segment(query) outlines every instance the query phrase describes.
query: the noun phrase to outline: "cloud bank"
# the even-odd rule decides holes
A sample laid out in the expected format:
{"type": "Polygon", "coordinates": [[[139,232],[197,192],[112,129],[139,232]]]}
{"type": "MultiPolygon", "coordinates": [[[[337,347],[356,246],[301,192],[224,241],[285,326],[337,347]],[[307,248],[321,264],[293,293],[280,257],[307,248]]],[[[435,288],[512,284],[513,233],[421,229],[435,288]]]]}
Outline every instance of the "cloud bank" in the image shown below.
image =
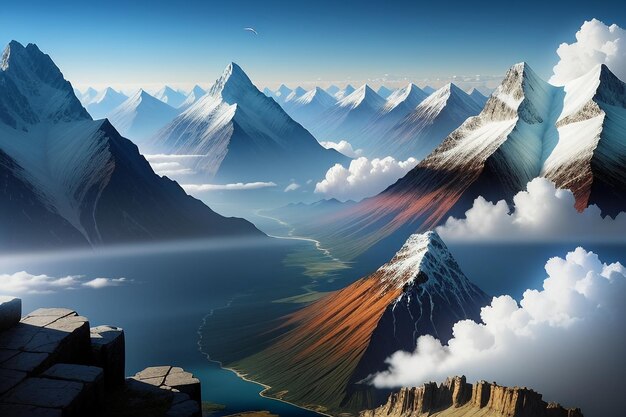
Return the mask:
{"type": "Polygon", "coordinates": [[[626,31],[615,24],[608,26],[595,18],[584,23],[576,34],[576,42],[570,44],[564,43],[559,46],[557,50],[560,60],[554,68],[554,74],[549,81],[553,84],[562,85],[587,73],[599,64],[606,64],[616,76],[622,80],[626,80],[626,31]]]}
{"type": "Polygon", "coordinates": [[[275,187],[278,185],[273,182],[258,182],[244,183],[238,182],[240,183],[220,184],[186,184],[180,185],[184,190],[191,193],[195,192],[216,191],[221,191],[226,190],[226,191],[249,190],[259,189],[264,188],[275,187]]]}
{"type": "Polygon", "coordinates": [[[300,184],[298,184],[294,182],[291,183],[285,187],[284,192],[289,192],[294,191],[300,188],[301,187],[300,184]]]}
{"type": "Polygon", "coordinates": [[[418,161],[414,158],[410,158],[405,161],[398,161],[389,156],[381,159],[377,158],[371,160],[365,157],[352,160],[348,168],[340,164],[336,164],[328,170],[324,179],[316,184],[315,193],[325,194],[328,198],[336,198],[340,200],[357,200],[377,194],[396,181],[417,165],[418,161]]]}
{"type": "Polygon", "coordinates": [[[419,337],[415,353],[397,352],[388,359],[389,369],[372,377],[372,383],[379,387],[415,386],[431,380],[440,381],[451,375],[466,375],[469,381],[487,380],[510,386],[528,386],[542,393],[548,401],[558,401],[567,406],[580,406],[584,414],[590,416],[620,415],[622,406],[616,399],[621,397],[623,375],[621,371],[626,369],[626,359],[623,353],[626,348],[626,336],[623,330],[623,320],[626,315],[626,269],[619,263],[603,264],[596,255],[579,247],[564,258],[551,258],[545,268],[548,275],[541,290],[526,290],[519,305],[508,295],[493,298],[491,304],[483,308],[481,314],[482,323],[466,320],[457,322],[453,328],[453,337],[446,346],[431,336],[419,337]]]}
{"type": "Polygon", "coordinates": [[[600,209],[594,205],[590,206],[581,213],[574,208],[575,199],[571,190],[557,189],[552,181],[542,178],[537,178],[527,184],[527,191],[519,192],[514,198],[513,211],[504,200],[494,204],[480,197],[475,200],[473,206],[465,214],[465,219],[449,218],[443,226],[438,227],[437,231],[443,239],[450,242],[459,241],[534,241],[565,242],[578,241],[591,242],[626,241],[626,213],[620,213],[615,219],[601,216],[600,209]]]}
{"type": "Polygon", "coordinates": [[[324,141],[319,143],[325,148],[328,149],[334,149],[339,152],[351,158],[355,158],[359,157],[362,153],[362,149],[353,149],[352,145],[346,140],[341,140],[340,142],[324,141]]]}
{"type": "Polygon", "coordinates": [[[44,274],[38,275],[34,275],[25,271],[22,271],[11,274],[0,274],[0,293],[15,294],[26,294],[49,293],[65,289],[76,289],[82,286],[97,289],[106,287],[123,285],[132,281],[125,278],[105,278],[101,277],[86,281],[84,276],[80,275],[70,275],[63,277],[54,277],[44,274]]]}

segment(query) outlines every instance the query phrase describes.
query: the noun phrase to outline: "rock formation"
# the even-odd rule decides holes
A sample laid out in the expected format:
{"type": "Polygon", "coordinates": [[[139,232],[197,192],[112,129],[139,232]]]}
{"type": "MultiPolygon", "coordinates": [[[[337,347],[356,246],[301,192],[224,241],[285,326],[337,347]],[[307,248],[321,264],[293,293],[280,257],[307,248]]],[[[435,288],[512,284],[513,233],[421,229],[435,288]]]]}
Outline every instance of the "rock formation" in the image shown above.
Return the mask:
{"type": "Polygon", "coordinates": [[[547,403],[542,399],[542,395],[530,389],[517,387],[510,388],[483,381],[472,384],[466,383],[466,377],[450,377],[441,385],[430,382],[419,387],[405,388],[389,396],[387,403],[375,409],[363,411],[361,417],[412,417],[431,416],[452,417],[471,416],[498,417],[583,417],[580,409],[567,409],[556,403],[547,403]]]}
{"type": "Polygon", "coordinates": [[[21,300],[11,297],[0,297],[0,416],[5,417],[54,417],[93,416],[112,417],[121,415],[138,417],[149,416],[201,417],[200,381],[180,368],[166,366],[149,368],[128,379],[124,378],[125,354],[124,331],[114,326],[99,326],[90,329],[88,319],[69,309],[59,308],[38,309],[20,320],[21,312],[21,300]]]}

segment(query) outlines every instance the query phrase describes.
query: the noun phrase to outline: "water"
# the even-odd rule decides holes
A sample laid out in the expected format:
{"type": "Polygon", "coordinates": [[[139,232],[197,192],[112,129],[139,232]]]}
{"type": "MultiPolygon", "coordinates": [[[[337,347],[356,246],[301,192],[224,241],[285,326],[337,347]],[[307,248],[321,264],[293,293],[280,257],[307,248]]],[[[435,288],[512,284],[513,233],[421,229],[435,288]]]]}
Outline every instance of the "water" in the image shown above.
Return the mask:
{"type": "Polygon", "coordinates": [[[319,414],[282,402],[261,397],[262,386],[245,381],[232,372],[207,359],[198,349],[198,331],[203,319],[215,309],[226,308],[230,300],[239,297],[267,300],[292,296],[302,292],[302,287],[310,283],[310,279],[302,274],[302,269],[285,266],[284,259],[290,253],[301,248],[304,242],[264,239],[245,241],[216,241],[182,242],[168,245],[132,246],[107,251],[97,254],[86,251],[40,255],[0,258],[0,273],[10,273],[25,270],[32,274],[44,274],[51,276],[82,275],[81,282],[99,277],[114,278],[125,277],[129,282],[121,286],[93,289],[78,285],[73,289],[64,289],[44,294],[22,294],[24,313],[40,307],[69,307],[89,318],[91,325],[108,324],[124,327],[126,335],[127,374],[131,375],[147,366],[166,365],[180,366],[196,375],[202,382],[203,400],[226,406],[216,416],[251,410],[265,410],[281,416],[313,417],[319,414]]]}

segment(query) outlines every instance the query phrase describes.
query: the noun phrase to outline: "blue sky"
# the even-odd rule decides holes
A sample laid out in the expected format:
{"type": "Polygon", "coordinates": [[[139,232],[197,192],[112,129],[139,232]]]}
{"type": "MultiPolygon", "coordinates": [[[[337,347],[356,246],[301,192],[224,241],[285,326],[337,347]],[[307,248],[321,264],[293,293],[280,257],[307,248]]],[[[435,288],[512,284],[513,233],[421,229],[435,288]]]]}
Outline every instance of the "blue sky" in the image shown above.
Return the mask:
{"type": "Polygon", "coordinates": [[[238,62],[259,86],[320,80],[321,84],[328,81],[363,80],[390,74],[418,79],[472,74],[499,75],[515,62],[526,61],[541,75],[548,79],[557,60],[556,49],[561,42],[571,42],[583,21],[595,18],[624,27],[626,23],[626,9],[621,2],[520,1],[516,2],[394,1],[359,2],[329,1],[302,2],[298,1],[122,1],[116,0],[83,2],[21,1],[9,0],[0,9],[0,40],[4,45],[13,38],[23,43],[34,42],[53,57],[68,79],[78,85],[130,85],[207,83],[216,78],[230,61],[238,62]],[[259,37],[243,30],[247,25],[258,29],[259,37]]]}

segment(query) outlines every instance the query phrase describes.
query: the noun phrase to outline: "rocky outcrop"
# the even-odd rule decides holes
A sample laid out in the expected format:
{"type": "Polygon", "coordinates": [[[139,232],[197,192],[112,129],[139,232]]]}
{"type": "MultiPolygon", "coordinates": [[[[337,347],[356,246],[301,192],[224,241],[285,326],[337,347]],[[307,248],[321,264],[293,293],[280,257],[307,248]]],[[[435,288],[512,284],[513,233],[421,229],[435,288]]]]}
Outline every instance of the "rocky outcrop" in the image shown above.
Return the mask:
{"type": "Polygon", "coordinates": [[[111,326],[99,326],[90,329],[88,319],[71,310],[63,308],[39,309],[20,319],[21,313],[21,299],[0,296],[0,417],[51,416],[67,417],[80,416],[92,416],[111,417],[123,415],[148,416],[201,417],[201,396],[200,381],[183,369],[167,366],[149,368],[128,379],[124,378],[125,355],[124,330],[111,326]]]}
{"type": "Polygon", "coordinates": [[[405,388],[389,396],[387,403],[375,409],[363,411],[360,417],[417,417],[434,415],[444,417],[478,415],[486,417],[584,417],[580,409],[567,409],[556,403],[548,403],[542,400],[542,395],[530,389],[517,387],[510,388],[483,381],[472,384],[466,382],[466,377],[458,377],[449,378],[440,385],[430,382],[419,387],[405,388]]]}

